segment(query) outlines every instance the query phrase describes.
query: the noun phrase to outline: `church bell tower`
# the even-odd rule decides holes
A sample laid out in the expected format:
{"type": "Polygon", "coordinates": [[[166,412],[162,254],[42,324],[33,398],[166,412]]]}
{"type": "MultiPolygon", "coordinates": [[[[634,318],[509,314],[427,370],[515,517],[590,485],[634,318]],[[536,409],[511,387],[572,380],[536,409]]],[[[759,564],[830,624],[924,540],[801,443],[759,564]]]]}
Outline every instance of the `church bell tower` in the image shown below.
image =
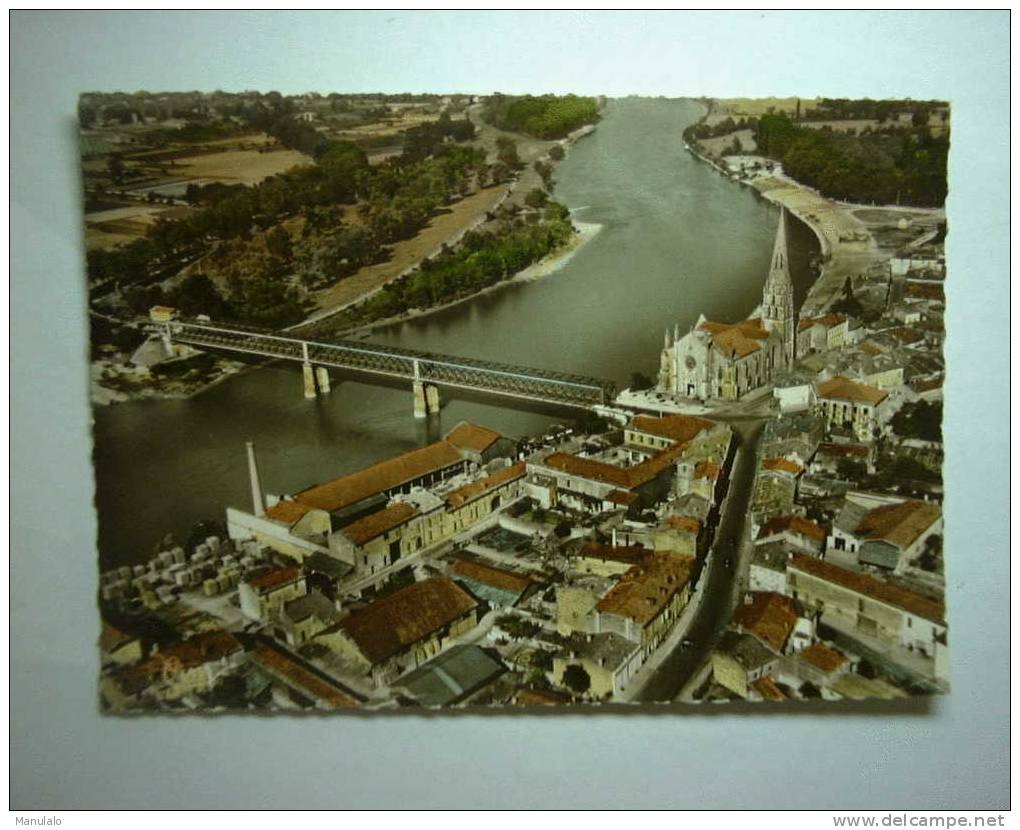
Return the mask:
{"type": "Polygon", "coordinates": [[[778,332],[782,336],[785,367],[793,365],[796,354],[795,342],[796,330],[794,311],[793,288],[789,269],[788,256],[786,209],[782,208],[769,271],[763,291],[762,320],[766,330],[778,332]]]}

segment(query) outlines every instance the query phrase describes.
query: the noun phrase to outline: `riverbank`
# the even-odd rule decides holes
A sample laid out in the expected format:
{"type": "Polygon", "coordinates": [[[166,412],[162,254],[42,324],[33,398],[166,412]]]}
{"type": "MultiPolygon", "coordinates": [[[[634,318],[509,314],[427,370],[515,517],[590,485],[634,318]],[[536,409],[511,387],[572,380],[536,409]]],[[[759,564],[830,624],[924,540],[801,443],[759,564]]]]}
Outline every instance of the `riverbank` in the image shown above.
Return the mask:
{"type": "Polygon", "coordinates": [[[847,277],[856,279],[888,260],[889,254],[880,250],[867,225],[854,216],[853,207],[826,198],[817,191],[786,176],[778,163],[762,157],[745,155],[732,157],[732,167],[701,152],[685,141],[684,147],[694,156],[712,167],[729,180],[752,188],[764,199],[785,208],[811,229],[819,241],[822,257],[819,275],[811,287],[799,312],[800,316],[817,316],[825,313],[831,305],[841,297],[847,277]]]}
{"type": "Polygon", "coordinates": [[[402,314],[378,320],[370,323],[340,330],[332,334],[338,337],[365,336],[375,331],[415,319],[422,319],[471,301],[479,297],[500,291],[510,286],[524,282],[532,282],[552,274],[566,265],[578,250],[593,238],[602,229],[601,225],[592,223],[572,222],[577,231],[566,244],[548,254],[542,259],[507,279],[476,292],[424,309],[412,309],[402,314]]]}
{"type": "Polygon", "coordinates": [[[211,366],[194,369],[180,376],[162,377],[129,366],[126,362],[107,359],[94,360],[90,367],[90,399],[93,406],[108,406],[140,400],[187,400],[245,371],[256,367],[223,358],[214,358],[211,366]]]}

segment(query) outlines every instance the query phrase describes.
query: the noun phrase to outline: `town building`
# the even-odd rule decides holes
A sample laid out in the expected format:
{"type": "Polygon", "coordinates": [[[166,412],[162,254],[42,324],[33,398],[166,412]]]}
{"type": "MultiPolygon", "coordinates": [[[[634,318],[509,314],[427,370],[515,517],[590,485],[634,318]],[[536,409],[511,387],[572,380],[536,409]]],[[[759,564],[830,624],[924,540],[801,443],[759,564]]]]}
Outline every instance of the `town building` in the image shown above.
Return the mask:
{"type": "Polygon", "coordinates": [[[277,568],[242,581],[239,586],[239,599],[241,611],[249,619],[265,623],[277,621],[281,607],[287,602],[307,594],[306,577],[298,567],[290,566],[277,568]]]}
{"type": "Polygon", "coordinates": [[[796,555],[787,565],[787,594],[821,613],[821,622],[856,638],[879,645],[883,653],[895,658],[895,646],[935,662],[937,652],[945,649],[947,632],[944,606],[941,602],[869,575],[844,568],[814,557],[796,555]]]}
{"type": "Polygon", "coordinates": [[[755,546],[778,542],[783,542],[800,552],[818,555],[824,548],[826,540],[826,530],[813,521],[797,515],[787,515],[772,518],[760,528],[754,542],[755,546]]]}
{"type": "Polygon", "coordinates": [[[590,677],[590,684],[585,694],[593,699],[604,699],[611,696],[618,697],[626,691],[629,683],[643,665],[642,648],[631,640],[613,632],[573,634],[562,650],[554,656],[552,676],[554,683],[561,687],[567,686],[564,675],[571,666],[578,666],[590,677]]]}
{"type": "Polygon", "coordinates": [[[300,647],[317,634],[338,620],[340,613],[336,606],[324,594],[314,590],[307,594],[284,602],[278,617],[279,626],[282,631],[284,640],[293,647],[300,647]]]}
{"type": "Polygon", "coordinates": [[[752,685],[762,678],[771,676],[779,663],[780,655],[761,642],[756,636],[727,628],[711,654],[713,678],[719,685],[742,698],[750,698],[753,694],[752,685]]]}
{"type": "Polygon", "coordinates": [[[489,685],[506,672],[506,668],[501,661],[477,645],[457,645],[443,652],[418,668],[402,677],[396,685],[422,707],[443,707],[457,704],[489,685]]]}
{"type": "Polygon", "coordinates": [[[942,512],[939,505],[929,502],[891,497],[878,497],[857,493],[848,493],[842,509],[834,521],[828,543],[836,558],[846,564],[858,563],[900,572],[922,552],[928,539],[942,532],[942,512]],[[839,551],[850,555],[840,558],[839,551]]]}
{"type": "Polygon", "coordinates": [[[478,601],[447,577],[436,577],[409,585],[370,603],[317,635],[314,640],[325,645],[349,663],[354,671],[370,675],[376,683],[383,684],[424,663],[444,649],[452,639],[476,626],[478,601]]]}
{"type": "Polygon", "coordinates": [[[308,706],[327,711],[333,710],[358,708],[362,703],[352,692],[282,649],[269,645],[261,645],[251,653],[250,663],[272,683],[285,690],[290,700],[300,705],[306,701],[308,706]]]}
{"type": "Polygon", "coordinates": [[[866,442],[874,440],[879,427],[887,412],[882,406],[889,396],[888,393],[876,388],[855,382],[843,376],[836,376],[828,380],[817,382],[815,386],[815,413],[823,418],[829,431],[838,426],[850,430],[858,439],[866,442]]]}
{"type": "Polygon", "coordinates": [[[595,606],[595,628],[597,632],[613,631],[640,645],[643,651],[642,660],[647,658],[669,633],[691,597],[694,559],[669,553],[649,552],[641,561],[627,570],[609,591],[595,606]]]}
{"type": "Polygon", "coordinates": [[[732,627],[738,631],[753,635],[778,654],[783,654],[798,622],[798,615],[794,601],[789,597],[780,593],[756,593],[748,592],[735,610],[731,622],[732,627]]]}
{"type": "Polygon", "coordinates": [[[227,512],[228,530],[234,540],[252,539],[298,561],[326,556],[350,566],[354,576],[374,574],[406,557],[440,543],[468,529],[523,494],[524,462],[510,463],[506,457],[517,452],[514,444],[496,432],[463,421],[441,440],[342,477],[263,504],[262,488],[252,448],[248,448],[254,507],[252,514],[230,507],[227,512]]]}
{"type": "Polygon", "coordinates": [[[135,708],[149,703],[155,704],[178,701],[190,695],[210,692],[220,679],[232,673],[244,662],[245,652],[239,641],[229,632],[218,629],[195,635],[181,642],[159,649],[143,662],[122,668],[103,677],[100,689],[102,701],[110,708],[116,710],[135,708]]]}
{"type": "Polygon", "coordinates": [[[458,556],[450,571],[450,576],[460,583],[474,596],[495,608],[511,607],[517,604],[537,581],[528,574],[489,564],[463,554],[458,556]]]}

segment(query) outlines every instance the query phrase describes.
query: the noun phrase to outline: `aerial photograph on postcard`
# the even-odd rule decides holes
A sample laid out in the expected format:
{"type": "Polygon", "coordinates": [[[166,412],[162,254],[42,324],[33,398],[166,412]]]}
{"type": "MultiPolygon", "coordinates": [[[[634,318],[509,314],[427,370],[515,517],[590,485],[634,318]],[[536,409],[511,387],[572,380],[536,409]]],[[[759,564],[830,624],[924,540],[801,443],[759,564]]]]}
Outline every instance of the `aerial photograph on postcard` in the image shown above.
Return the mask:
{"type": "Polygon", "coordinates": [[[942,507],[945,255],[950,108],[946,101],[831,98],[600,97],[560,93],[342,93],[325,91],[87,92],[78,102],[98,530],[98,704],[104,712],[309,712],[559,706],[744,703],[888,700],[949,692],[949,629],[945,595],[942,507]]]}

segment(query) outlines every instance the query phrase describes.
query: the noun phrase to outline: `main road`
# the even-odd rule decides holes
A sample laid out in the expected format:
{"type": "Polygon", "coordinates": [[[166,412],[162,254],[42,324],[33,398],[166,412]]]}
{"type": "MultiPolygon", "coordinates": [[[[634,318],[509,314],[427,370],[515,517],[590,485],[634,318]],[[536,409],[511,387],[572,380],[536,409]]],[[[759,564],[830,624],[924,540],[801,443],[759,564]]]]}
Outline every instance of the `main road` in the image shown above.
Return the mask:
{"type": "Polygon", "coordinates": [[[747,516],[757,463],[758,445],[764,421],[760,416],[745,416],[730,422],[740,441],[734,463],[729,486],[707,565],[700,578],[700,604],[684,640],[694,642],[693,646],[677,645],[651,676],[634,699],[645,702],[673,701],[706,660],[730,618],[737,601],[740,585],[739,575],[747,565],[738,554],[745,549],[744,541],[747,531],[747,516]],[[729,540],[739,540],[735,546],[729,540]]]}

